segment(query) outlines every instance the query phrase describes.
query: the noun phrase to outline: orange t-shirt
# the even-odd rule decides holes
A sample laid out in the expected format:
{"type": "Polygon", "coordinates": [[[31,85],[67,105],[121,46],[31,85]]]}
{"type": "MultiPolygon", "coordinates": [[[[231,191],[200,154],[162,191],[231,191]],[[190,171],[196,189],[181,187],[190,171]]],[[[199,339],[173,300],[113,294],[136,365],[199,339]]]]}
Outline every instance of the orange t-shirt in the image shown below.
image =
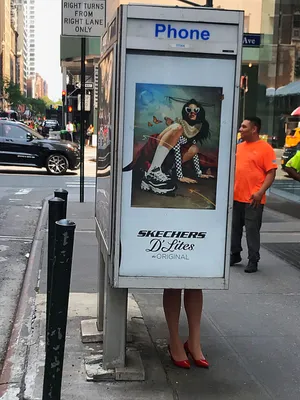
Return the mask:
{"type": "MultiPolygon", "coordinates": [[[[265,181],[266,175],[271,169],[277,169],[276,156],[274,150],[269,144],[262,140],[257,140],[259,141],[249,143],[243,142],[237,145],[236,158],[235,183],[234,186],[234,200],[240,202],[247,203],[251,203],[251,195],[259,191],[265,181]]],[[[265,205],[266,199],[265,194],[262,199],[261,203],[265,205]]]]}

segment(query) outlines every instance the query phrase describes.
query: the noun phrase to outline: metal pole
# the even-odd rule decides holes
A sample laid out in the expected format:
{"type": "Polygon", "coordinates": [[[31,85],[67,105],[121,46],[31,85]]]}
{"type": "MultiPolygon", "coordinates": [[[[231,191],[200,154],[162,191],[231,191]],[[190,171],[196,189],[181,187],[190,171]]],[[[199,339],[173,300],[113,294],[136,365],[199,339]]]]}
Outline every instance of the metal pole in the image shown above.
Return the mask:
{"type": "Polygon", "coordinates": [[[85,104],[85,65],[86,43],[86,39],[81,37],[81,101],[80,122],[81,120],[80,127],[80,202],[84,202],[84,145],[85,141],[84,134],[84,126],[85,104]]]}
{"type": "Polygon", "coordinates": [[[66,109],[67,91],[67,68],[65,67],[63,67],[63,76],[62,89],[66,91],[66,94],[65,101],[62,107],[62,129],[66,129],[66,123],[67,125],[66,118],[66,114],[65,109],[66,109]]]}
{"type": "Polygon", "coordinates": [[[97,328],[99,332],[103,332],[104,320],[104,301],[105,279],[105,263],[102,251],[100,246],[97,247],[99,248],[98,252],[99,262],[98,260],[99,265],[98,272],[98,298],[97,319],[97,328]]]}
{"type": "Polygon", "coordinates": [[[213,0],[207,0],[206,3],[206,7],[213,7],[213,0]]]}
{"type": "Polygon", "coordinates": [[[55,255],[53,272],[51,301],[47,331],[46,342],[46,354],[43,389],[43,400],[61,400],[61,389],[63,366],[65,343],[67,319],[70,285],[74,236],[76,224],[68,220],[64,219],[57,222],[55,226],[55,255]]]}
{"type": "Polygon", "coordinates": [[[66,218],[67,212],[67,207],[68,195],[68,191],[64,189],[60,188],[61,189],[57,189],[54,191],[54,195],[55,197],[63,199],[65,201],[64,206],[64,217],[59,219],[61,219],[66,218]]]}
{"type": "Polygon", "coordinates": [[[103,365],[104,369],[108,369],[120,367],[121,368],[125,366],[126,335],[127,329],[127,313],[128,289],[113,288],[110,283],[106,265],[105,272],[105,291],[104,314],[103,351],[103,365]]]}
{"type": "Polygon", "coordinates": [[[49,208],[48,221],[48,249],[47,272],[47,292],[46,315],[46,328],[48,325],[49,310],[50,304],[50,300],[52,289],[53,263],[54,259],[55,235],[55,223],[60,220],[66,218],[65,211],[66,207],[65,206],[65,202],[62,198],[54,197],[48,201],[49,208]]]}
{"type": "Polygon", "coordinates": [[[243,90],[243,120],[245,119],[246,103],[246,92],[247,91],[243,90]]]}

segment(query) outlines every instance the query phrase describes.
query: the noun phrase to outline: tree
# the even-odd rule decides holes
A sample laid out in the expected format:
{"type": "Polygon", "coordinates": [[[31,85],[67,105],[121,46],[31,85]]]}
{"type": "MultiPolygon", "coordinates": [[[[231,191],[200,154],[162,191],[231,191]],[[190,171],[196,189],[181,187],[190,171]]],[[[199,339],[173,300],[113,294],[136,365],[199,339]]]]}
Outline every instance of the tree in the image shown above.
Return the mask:
{"type": "Polygon", "coordinates": [[[47,108],[49,108],[49,107],[54,105],[54,103],[49,97],[45,96],[41,98],[44,102],[47,108]]]}
{"type": "Polygon", "coordinates": [[[50,108],[51,106],[56,109],[60,106],[62,106],[62,102],[63,101],[59,100],[55,102],[48,97],[47,96],[43,96],[45,97],[42,97],[42,99],[45,103],[47,108],[50,108]]]}
{"type": "Polygon", "coordinates": [[[30,110],[34,116],[39,117],[41,117],[45,115],[46,105],[45,101],[43,99],[27,98],[27,105],[30,110]]]}
{"type": "Polygon", "coordinates": [[[17,105],[26,104],[26,99],[24,95],[21,92],[19,85],[10,80],[6,78],[4,78],[0,83],[0,88],[1,92],[8,103],[10,104],[11,108],[15,109],[19,106],[17,105]]]}

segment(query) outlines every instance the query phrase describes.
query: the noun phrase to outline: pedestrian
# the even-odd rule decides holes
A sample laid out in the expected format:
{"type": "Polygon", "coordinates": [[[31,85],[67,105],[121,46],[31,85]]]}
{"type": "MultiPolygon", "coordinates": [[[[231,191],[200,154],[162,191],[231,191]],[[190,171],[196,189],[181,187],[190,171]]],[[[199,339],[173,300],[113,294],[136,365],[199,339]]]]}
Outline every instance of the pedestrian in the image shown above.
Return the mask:
{"type": "Polygon", "coordinates": [[[190,355],[196,367],[209,368],[209,364],[203,354],[200,342],[200,326],[203,304],[203,294],[201,289],[184,289],[184,305],[187,316],[189,331],[188,340],[183,344],[179,335],[179,321],[181,306],[181,289],[165,289],[163,296],[163,304],[166,321],[168,326],[170,339],[168,350],[169,348],[170,357],[174,365],[181,368],[190,369],[190,363],[188,357],[190,355]]]}
{"type": "Polygon", "coordinates": [[[261,127],[261,120],[257,117],[247,117],[241,124],[240,130],[242,142],[237,145],[236,158],[236,165],[234,189],[233,217],[230,265],[236,264],[242,261],[241,254],[242,249],[241,242],[243,231],[245,225],[248,250],[248,264],[244,272],[252,273],[257,271],[260,258],[260,230],[262,222],[263,209],[266,201],[266,191],[272,184],[275,178],[277,166],[275,153],[273,149],[267,142],[260,140],[259,135],[261,127]]]}
{"type": "Polygon", "coordinates": [[[284,171],[292,178],[297,181],[300,181],[300,151],[297,151],[295,155],[286,163],[284,171]]]}
{"type": "Polygon", "coordinates": [[[91,145],[91,139],[94,132],[94,128],[92,124],[91,123],[87,130],[86,139],[86,146],[91,145]]]}
{"type": "Polygon", "coordinates": [[[69,121],[66,127],[67,132],[68,132],[71,137],[71,141],[73,142],[74,141],[73,138],[74,126],[71,121],[69,121]]]}

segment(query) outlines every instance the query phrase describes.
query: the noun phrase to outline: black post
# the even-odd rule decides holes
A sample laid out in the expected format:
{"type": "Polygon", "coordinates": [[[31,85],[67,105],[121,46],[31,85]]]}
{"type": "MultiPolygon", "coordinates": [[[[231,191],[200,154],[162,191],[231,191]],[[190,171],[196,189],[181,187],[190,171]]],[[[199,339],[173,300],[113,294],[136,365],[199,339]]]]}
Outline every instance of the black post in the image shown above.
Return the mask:
{"type": "Polygon", "coordinates": [[[80,202],[84,202],[84,146],[85,142],[84,131],[84,126],[85,104],[85,64],[86,42],[86,38],[81,38],[81,102],[80,121],[81,119],[80,126],[80,202]]]}
{"type": "Polygon", "coordinates": [[[48,249],[47,272],[47,292],[46,315],[46,327],[48,326],[48,322],[50,302],[50,298],[52,290],[53,263],[54,259],[55,235],[55,223],[60,220],[66,218],[65,211],[65,202],[62,198],[54,197],[48,201],[49,208],[48,221],[48,249]]]}
{"type": "Polygon", "coordinates": [[[206,7],[213,7],[213,0],[207,0],[206,3],[206,7]]]}
{"type": "Polygon", "coordinates": [[[61,219],[66,218],[67,214],[67,207],[68,195],[68,191],[64,189],[60,188],[61,189],[57,189],[54,191],[54,195],[55,197],[63,199],[65,202],[64,207],[65,205],[65,210],[64,217],[59,219],[61,219]]]}
{"type": "Polygon", "coordinates": [[[52,292],[50,301],[49,318],[46,334],[46,354],[43,389],[43,400],[61,400],[61,390],[63,366],[65,343],[67,319],[70,285],[74,237],[76,224],[68,220],[64,219],[55,223],[55,253],[53,269],[52,288],[52,292]]]}

